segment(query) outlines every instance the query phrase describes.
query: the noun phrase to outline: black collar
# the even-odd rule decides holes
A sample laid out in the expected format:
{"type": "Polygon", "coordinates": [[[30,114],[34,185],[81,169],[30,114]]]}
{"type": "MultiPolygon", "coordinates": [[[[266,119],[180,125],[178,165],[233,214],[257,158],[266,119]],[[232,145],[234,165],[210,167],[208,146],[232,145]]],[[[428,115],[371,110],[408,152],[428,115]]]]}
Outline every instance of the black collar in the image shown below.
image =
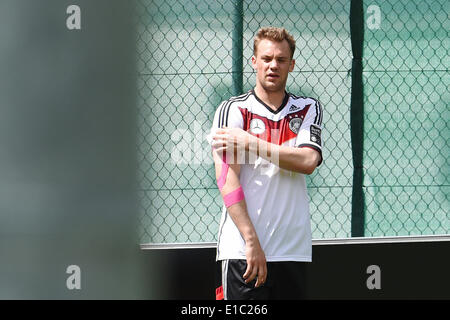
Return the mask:
{"type": "Polygon", "coordinates": [[[289,99],[289,96],[287,92],[285,90],[285,95],[283,100],[280,106],[275,110],[272,109],[257,96],[254,90],[252,90],[253,95],[255,96],[256,100],[266,107],[270,112],[274,114],[278,114],[286,105],[289,99]]]}

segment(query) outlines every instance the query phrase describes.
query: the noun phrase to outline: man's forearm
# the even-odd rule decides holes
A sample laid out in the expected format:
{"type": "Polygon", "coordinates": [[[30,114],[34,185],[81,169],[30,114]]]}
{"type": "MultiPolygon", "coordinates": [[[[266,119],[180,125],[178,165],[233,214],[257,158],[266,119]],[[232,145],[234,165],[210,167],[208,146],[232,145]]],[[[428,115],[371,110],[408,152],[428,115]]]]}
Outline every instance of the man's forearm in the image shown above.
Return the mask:
{"type": "Polygon", "coordinates": [[[259,242],[254,226],[248,214],[246,203],[245,199],[227,208],[229,214],[234,223],[238,229],[240,233],[246,244],[253,243],[257,241],[259,242]]]}
{"type": "Polygon", "coordinates": [[[248,283],[257,277],[256,287],[264,283],[267,276],[267,268],[265,255],[258,238],[256,231],[248,213],[246,203],[244,197],[232,201],[227,204],[226,198],[235,191],[241,189],[239,178],[240,168],[240,164],[226,164],[223,159],[215,152],[213,152],[216,170],[216,177],[220,191],[224,200],[229,215],[239,231],[245,243],[245,251],[247,266],[245,273],[242,275],[246,283],[248,283]]]}
{"type": "MultiPolygon", "coordinates": [[[[240,164],[227,164],[225,167],[219,154],[213,152],[216,168],[216,177],[218,181],[223,179],[219,186],[221,194],[224,199],[234,191],[240,188],[239,174],[240,170],[240,164]],[[226,169],[226,173],[222,171],[226,169]]],[[[248,214],[245,198],[229,206],[225,202],[229,214],[235,224],[240,232],[245,242],[250,241],[254,241],[257,237],[255,229],[248,214]]]]}
{"type": "Polygon", "coordinates": [[[308,148],[299,148],[279,145],[271,143],[253,136],[249,139],[248,146],[248,151],[261,157],[277,165],[281,168],[287,170],[307,174],[311,174],[317,166],[320,160],[320,155],[316,150],[308,148]]]}

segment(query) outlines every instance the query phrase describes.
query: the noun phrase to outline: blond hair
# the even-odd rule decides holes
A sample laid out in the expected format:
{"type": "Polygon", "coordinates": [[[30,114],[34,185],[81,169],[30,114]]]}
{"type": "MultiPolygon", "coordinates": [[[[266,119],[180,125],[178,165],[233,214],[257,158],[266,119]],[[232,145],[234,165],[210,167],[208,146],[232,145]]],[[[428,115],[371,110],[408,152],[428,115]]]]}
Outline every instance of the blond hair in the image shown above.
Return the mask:
{"type": "Polygon", "coordinates": [[[257,49],[258,44],[261,40],[266,39],[278,42],[282,42],[284,39],[288,42],[291,52],[291,58],[292,60],[295,50],[295,39],[288,32],[285,28],[269,27],[265,27],[259,29],[255,36],[254,41],[254,54],[256,57],[257,49]]]}

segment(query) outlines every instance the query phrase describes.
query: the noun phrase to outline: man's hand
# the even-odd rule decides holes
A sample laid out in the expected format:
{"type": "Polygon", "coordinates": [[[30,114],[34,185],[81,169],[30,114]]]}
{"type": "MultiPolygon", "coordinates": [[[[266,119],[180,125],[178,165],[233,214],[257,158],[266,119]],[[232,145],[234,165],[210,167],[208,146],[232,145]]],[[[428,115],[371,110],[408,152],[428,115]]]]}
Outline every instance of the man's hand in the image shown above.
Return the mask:
{"type": "Polygon", "coordinates": [[[258,287],[264,283],[265,283],[267,276],[267,265],[265,255],[257,238],[255,241],[246,241],[246,253],[247,267],[246,271],[243,276],[246,283],[251,282],[256,276],[256,282],[255,287],[258,287]]]}
{"type": "Polygon", "coordinates": [[[240,152],[244,151],[248,151],[249,147],[250,140],[254,137],[247,132],[239,128],[226,128],[226,127],[217,130],[214,135],[212,145],[217,152],[237,151],[240,152]]]}

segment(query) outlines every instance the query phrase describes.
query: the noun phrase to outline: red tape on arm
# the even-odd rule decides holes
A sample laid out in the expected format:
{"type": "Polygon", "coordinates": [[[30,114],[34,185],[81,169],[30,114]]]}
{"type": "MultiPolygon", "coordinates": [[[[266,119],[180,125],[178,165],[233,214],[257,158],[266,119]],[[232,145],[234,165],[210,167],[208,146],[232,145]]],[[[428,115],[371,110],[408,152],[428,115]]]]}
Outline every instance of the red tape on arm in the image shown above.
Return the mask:
{"type": "Polygon", "coordinates": [[[243,200],[245,198],[242,187],[240,185],[240,187],[229,193],[223,196],[223,198],[225,205],[227,208],[234,204],[239,202],[243,200]]]}

